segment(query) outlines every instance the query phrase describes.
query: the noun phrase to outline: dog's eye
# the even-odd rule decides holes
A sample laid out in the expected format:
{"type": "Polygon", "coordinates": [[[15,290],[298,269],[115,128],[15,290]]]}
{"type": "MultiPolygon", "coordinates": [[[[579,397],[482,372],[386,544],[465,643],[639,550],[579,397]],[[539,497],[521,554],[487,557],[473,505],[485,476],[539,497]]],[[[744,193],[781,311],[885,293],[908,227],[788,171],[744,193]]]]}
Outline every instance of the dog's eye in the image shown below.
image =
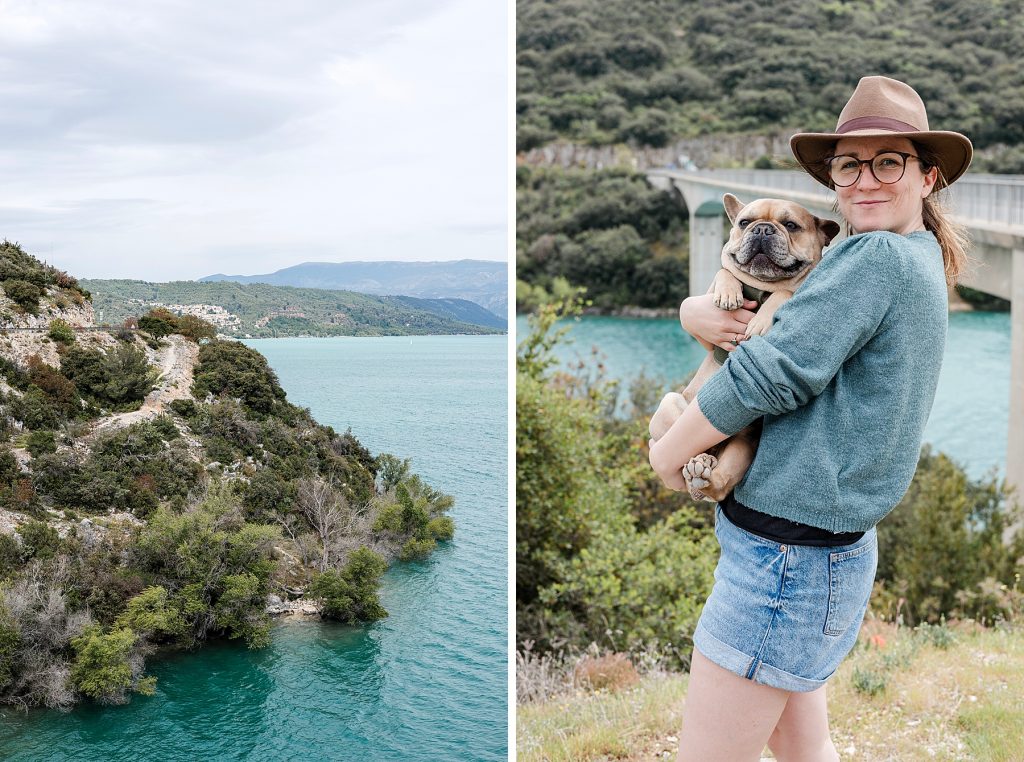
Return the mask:
{"type": "Polygon", "coordinates": [[[737,224],[737,226],[741,229],[743,229],[749,225],[750,221],[746,219],[741,219],[737,224]]]}
{"type": "Polygon", "coordinates": [[[799,225],[792,221],[787,221],[784,226],[790,231],[796,231],[800,229],[799,225]]]}

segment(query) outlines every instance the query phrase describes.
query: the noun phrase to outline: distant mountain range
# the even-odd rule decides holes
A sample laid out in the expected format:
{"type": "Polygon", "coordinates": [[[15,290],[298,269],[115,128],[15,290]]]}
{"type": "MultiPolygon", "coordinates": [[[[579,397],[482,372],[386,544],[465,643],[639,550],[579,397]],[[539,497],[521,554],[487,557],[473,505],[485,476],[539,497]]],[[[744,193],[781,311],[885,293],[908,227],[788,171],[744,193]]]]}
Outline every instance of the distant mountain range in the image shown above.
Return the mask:
{"type": "Polygon", "coordinates": [[[507,266],[505,262],[466,259],[454,261],[413,262],[393,261],[369,262],[309,262],[261,275],[231,275],[217,274],[199,278],[201,282],[233,281],[240,283],[264,283],[282,286],[350,291],[381,295],[400,295],[430,299],[461,299],[474,302],[503,319],[507,315],[508,291],[507,266]]]}
{"type": "Polygon", "coordinates": [[[181,281],[166,283],[151,283],[143,281],[86,279],[79,282],[91,293],[97,322],[116,324],[131,316],[139,316],[156,306],[163,306],[180,314],[194,314],[214,324],[220,334],[239,338],[279,336],[363,336],[427,334],[504,333],[508,322],[473,302],[453,298],[429,299],[406,296],[378,296],[339,290],[301,288],[255,283],[181,281]]]}

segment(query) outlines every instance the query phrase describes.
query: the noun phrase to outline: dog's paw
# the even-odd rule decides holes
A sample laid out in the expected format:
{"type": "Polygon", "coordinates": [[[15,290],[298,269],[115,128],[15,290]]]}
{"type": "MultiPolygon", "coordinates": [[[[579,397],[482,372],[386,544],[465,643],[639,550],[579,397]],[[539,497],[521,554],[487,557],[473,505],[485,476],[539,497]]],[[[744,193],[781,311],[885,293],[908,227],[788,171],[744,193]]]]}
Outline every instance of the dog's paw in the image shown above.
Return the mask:
{"type": "Polygon", "coordinates": [[[690,460],[683,468],[683,475],[690,495],[696,500],[713,500],[700,491],[711,484],[712,471],[718,464],[717,458],[706,453],[702,453],[690,460]]]}
{"type": "Polygon", "coordinates": [[[737,282],[728,283],[724,285],[720,283],[716,282],[714,286],[714,293],[713,300],[716,306],[724,310],[733,310],[739,308],[743,303],[742,285],[737,282]]]}
{"type": "Polygon", "coordinates": [[[772,318],[767,316],[763,316],[758,312],[747,325],[745,336],[748,338],[754,336],[762,336],[766,334],[772,325],[772,318]]]}

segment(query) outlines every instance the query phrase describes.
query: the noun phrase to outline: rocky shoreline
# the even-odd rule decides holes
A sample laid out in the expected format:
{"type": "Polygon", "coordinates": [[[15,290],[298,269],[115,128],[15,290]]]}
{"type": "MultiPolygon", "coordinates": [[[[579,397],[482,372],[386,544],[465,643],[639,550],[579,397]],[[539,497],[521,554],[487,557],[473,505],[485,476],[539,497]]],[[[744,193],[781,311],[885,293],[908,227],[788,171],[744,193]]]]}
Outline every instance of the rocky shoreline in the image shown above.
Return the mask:
{"type": "Polygon", "coordinates": [[[266,613],[270,616],[284,618],[312,618],[321,619],[321,607],[311,601],[300,599],[286,601],[275,595],[271,594],[267,599],[266,613]]]}

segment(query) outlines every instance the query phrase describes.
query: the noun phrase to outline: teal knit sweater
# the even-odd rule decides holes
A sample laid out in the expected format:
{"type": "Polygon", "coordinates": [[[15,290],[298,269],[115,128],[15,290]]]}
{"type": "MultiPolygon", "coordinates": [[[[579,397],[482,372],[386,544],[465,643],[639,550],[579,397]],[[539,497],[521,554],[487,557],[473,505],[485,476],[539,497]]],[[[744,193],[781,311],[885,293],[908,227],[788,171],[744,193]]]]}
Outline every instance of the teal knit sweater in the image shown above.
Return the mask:
{"type": "Polygon", "coordinates": [[[903,497],[915,472],[925,425],[932,405],[943,355],[948,317],[947,295],[941,251],[931,232],[917,232],[904,236],[886,231],[851,236],[828,250],[791,299],[778,309],[768,334],[744,341],[697,394],[698,406],[715,428],[730,435],[764,415],[763,430],[754,462],[733,493],[741,503],[765,513],[836,532],[865,531],[879,522],[903,497]]]}

